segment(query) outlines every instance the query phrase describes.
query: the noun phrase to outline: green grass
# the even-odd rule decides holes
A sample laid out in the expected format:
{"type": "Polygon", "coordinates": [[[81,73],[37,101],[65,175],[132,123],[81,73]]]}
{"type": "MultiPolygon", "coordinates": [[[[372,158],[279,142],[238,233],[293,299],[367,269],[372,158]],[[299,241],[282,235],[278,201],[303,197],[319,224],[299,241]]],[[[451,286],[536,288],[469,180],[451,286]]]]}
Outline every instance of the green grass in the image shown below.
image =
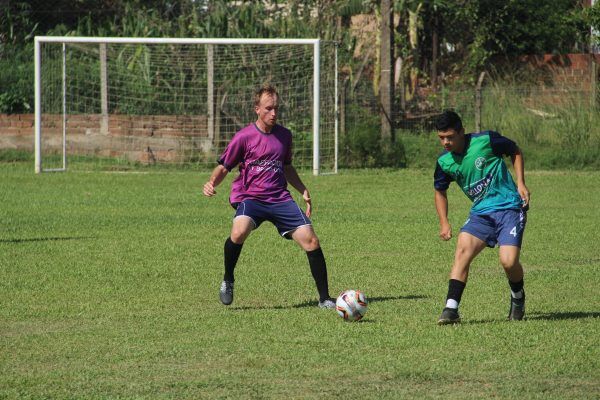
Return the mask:
{"type": "MultiPolygon", "coordinates": [[[[455,242],[440,242],[433,202],[431,170],[374,171],[344,171],[336,176],[303,176],[313,195],[316,208],[313,220],[327,258],[333,294],[350,287],[364,290],[371,301],[364,322],[346,324],[334,312],[316,308],[316,293],[304,254],[295,244],[278,238],[275,228],[265,222],[246,242],[237,268],[235,302],[231,307],[221,306],[217,295],[222,272],[222,245],[229,232],[232,210],[226,202],[230,177],[212,200],[202,197],[201,188],[209,173],[155,171],[148,173],[75,172],[34,175],[30,164],[0,164],[0,398],[313,398],[535,398],[552,399],[600,397],[600,257],[597,246],[600,217],[600,172],[529,172],[527,180],[533,196],[522,256],[528,300],[528,321],[513,323],[505,321],[508,310],[508,286],[497,260],[497,250],[487,249],[474,263],[461,308],[464,323],[458,327],[434,325],[443,305],[455,242]]],[[[450,217],[456,231],[468,213],[468,202],[455,186],[450,193],[450,217]]]]}

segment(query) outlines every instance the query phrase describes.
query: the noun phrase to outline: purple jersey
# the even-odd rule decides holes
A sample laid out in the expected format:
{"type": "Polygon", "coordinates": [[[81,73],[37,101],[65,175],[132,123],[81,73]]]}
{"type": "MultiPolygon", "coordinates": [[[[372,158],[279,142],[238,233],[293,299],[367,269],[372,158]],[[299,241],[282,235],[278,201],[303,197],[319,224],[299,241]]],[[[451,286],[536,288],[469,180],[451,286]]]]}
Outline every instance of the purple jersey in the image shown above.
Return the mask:
{"type": "Polygon", "coordinates": [[[289,130],[279,125],[275,125],[269,134],[262,132],[253,122],[236,133],[218,161],[222,165],[229,171],[239,164],[239,175],[233,182],[230,197],[230,203],[238,203],[247,199],[257,200],[269,203],[277,203],[292,200],[292,197],[287,189],[287,181],[284,175],[283,166],[291,164],[292,156],[292,135],[289,130]]]}

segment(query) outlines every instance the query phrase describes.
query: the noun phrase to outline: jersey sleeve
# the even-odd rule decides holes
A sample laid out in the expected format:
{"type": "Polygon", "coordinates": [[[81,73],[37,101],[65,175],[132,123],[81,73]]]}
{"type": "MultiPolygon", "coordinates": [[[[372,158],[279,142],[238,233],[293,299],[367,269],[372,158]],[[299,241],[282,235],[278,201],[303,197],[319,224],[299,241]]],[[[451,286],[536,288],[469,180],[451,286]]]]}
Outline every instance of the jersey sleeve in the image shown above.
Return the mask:
{"type": "Polygon", "coordinates": [[[288,165],[292,164],[293,152],[293,137],[290,131],[289,133],[289,139],[287,148],[286,153],[284,157],[284,165],[288,165]]]}
{"type": "Polygon", "coordinates": [[[515,155],[518,147],[515,142],[503,136],[497,132],[491,131],[489,132],[490,144],[493,152],[496,156],[500,157],[507,156],[511,156],[515,155]]]}
{"type": "Polygon", "coordinates": [[[449,186],[453,179],[450,175],[443,171],[438,161],[434,173],[434,187],[436,190],[443,191],[447,190],[449,186]]]}
{"type": "Polygon", "coordinates": [[[219,159],[217,160],[218,164],[222,165],[229,171],[236,167],[239,163],[243,161],[244,153],[244,140],[242,135],[236,134],[232,139],[219,159]]]}

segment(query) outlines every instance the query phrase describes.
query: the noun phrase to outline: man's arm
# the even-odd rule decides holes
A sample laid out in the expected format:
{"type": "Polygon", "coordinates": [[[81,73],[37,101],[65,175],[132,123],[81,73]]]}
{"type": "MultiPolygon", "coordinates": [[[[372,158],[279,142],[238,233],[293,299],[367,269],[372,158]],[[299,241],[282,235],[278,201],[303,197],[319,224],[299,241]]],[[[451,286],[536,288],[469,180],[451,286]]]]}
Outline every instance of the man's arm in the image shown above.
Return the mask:
{"type": "Polygon", "coordinates": [[[221,183],[228,173],[228,170],[222,165],[218,165],[213,171],[209,179],[205,184],[203,190],[203,194],[208,197],[213,197],[216,193],[215,188],[221,183]]]}
{"type": "Polygon", "coordinates": [[[440,238],[446,241],[452,238],[452,234],[451,226],[449,223],[447,215],[448,215],[448,203],[447,194],[446,190],[439,190],[435,189],[435,202],[436,210],[438,215],[440,226],[440,232],[439,234],[440,238]]]}
{"type": "Polygon", "coordinates": [[[312,211],[312,207],[310,195],[307,188],[303,183],[298,174],[295,168],[290,164],[286,164],[288,165],[284,165],[283,169],[285,177],[289,184],[293,186],[297,191],[301,193],[305,202],[307,206],[306,211],[306,215],[310,218],[312,211]]]}
{"type": "Polygon", "coordinates": [[[529,204],[530,198],[530,192],[525,184],[524,159],[521,150],[517,147],[515,154],[511,158],[515,173],[517,181],[517,188],[523,202],[522,206],[526,208],[529,204]]]}

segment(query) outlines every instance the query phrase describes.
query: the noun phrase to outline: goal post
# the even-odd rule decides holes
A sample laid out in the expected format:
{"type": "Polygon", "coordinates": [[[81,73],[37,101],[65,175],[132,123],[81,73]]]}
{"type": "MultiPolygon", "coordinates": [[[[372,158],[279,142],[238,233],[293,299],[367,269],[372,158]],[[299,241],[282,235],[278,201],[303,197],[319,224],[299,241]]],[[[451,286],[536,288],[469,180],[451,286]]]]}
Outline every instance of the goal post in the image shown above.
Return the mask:
{"type": "Polygon", "coordinates": [[[57,37],[40,36],[34,40],[35,106],[35,172],[62,171],[98,165],[114,168],[133,168],[137,165],[166,164],[212,168],[218,156],[236,131],[255,120],[253,97],[254,90],[263,83],[271,83],[277,88],[281,98],[279,122],[293,132],[294,166],[311,170],[314,175],[337,172],[338,122],[337,43],[313,39],[232,39],[57,37]]]}

